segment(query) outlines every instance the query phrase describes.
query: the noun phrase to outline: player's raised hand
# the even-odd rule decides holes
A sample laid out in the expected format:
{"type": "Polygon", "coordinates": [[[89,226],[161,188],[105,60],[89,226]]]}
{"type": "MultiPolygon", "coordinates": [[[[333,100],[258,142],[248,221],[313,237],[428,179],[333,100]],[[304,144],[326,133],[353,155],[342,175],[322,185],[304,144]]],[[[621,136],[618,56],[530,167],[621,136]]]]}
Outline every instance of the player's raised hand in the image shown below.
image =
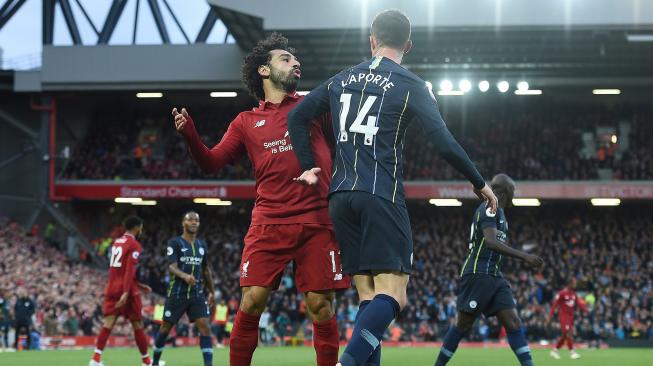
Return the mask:
{"type": "Polygon", "coordinates": [[[187,108],[182,108],[181,113],[178,112],[177,108],[173,108],[172,111],[172,115],[174,119],[175,127],[178,132],[181,132],[184,128],[190,118],[190,117],[186,109],[187,108]]]}
{"type": "Polygon", "coordinates": [[[188,285],[195,285],[196,281],[195,277],[189,274],[186,274],[183,279],[188,285]]]}
{"type": "Polygon", "coordinates": [[[115,306],[115,308],[119,308],[125,305],[127,301],[128,297],[129,294],[126,292],[124,292],[116,303],[115,306]]]}
{"type": "Polygon", "coordinates": [[[490,212],[495,215],[497,209],[498,201],[495,195],[492,190],[487,183],[481,190],[475,189],[473,190],[478,197],[480,199],[486,203],[486,207],[490,208],[490,212]]]}
{"type": "Polygon", "coordinates": [[[530,254],[528,254],[525,259],[526,263],[534,269],[537,270],[541,268],[544,264],[544,263],[543,259],[536,255],[530,254]]]}
{"type": "Polygon", "coordinates": [[[294,181],[298,183],[303,185],[312,186],[316,184],[319,180],[319,173],[321,172],[321,168],[316,167],[309,170],[304,171],[298,178],[293,178],[294,181]]]}

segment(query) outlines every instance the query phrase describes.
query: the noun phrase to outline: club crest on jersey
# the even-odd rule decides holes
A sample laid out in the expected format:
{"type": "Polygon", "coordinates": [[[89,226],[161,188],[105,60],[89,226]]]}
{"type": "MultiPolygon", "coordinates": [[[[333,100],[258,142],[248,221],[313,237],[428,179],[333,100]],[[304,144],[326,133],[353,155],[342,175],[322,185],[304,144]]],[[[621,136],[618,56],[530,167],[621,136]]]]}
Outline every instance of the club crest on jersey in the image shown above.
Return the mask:
{"type": "Polygon", "coordinates": [[[473,300],[469,302],[469,304],[470,308],[475,309],[477,306],[477,302],[473,300]]]}
{"type": "Polygon", "coordinates": [[[201,248],[199,248],[199,253],[200,255],[204,255],[205,253],[204,248],[199,247],[201,248]]]}
{"type": "Polygon", "coordinates": [[[133,259],[138,259],[139,255],[139,252],[134,251],[132,254],[133,259]]]}
{"type": "Polygon", "coordinates": [[[266,121],[264,118],[263,120],[257,121],[254,126],[254,128],[256,128],[261,127],[265,125],[266,121]]]}
{"type": "Polygon", "coordinates": [[[249,260],[242,264],[242,266],[241,277],[245,277],[244,278],[248,277],[248,274],[249,260]]]}
{"type": "Polygon", "coordinates": [[[172,247],[167,247],[167,254],[168,256],[172,255],[174,251],[172,247]]]}

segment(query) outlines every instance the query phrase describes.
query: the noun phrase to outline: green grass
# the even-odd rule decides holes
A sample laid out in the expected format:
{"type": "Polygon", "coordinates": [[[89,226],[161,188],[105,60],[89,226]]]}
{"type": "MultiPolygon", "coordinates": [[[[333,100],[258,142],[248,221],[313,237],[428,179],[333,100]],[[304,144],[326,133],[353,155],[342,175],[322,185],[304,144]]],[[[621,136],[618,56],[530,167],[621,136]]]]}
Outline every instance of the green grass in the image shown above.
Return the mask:
{"type": "MultiPolygon", "coordinates": [[[[582,358],[578,360],[571,360],[567,351],[561,350],[562,360],[553,360],[548,354],[548,349],[533,350],[535,365],[578,366],[653,366],[653,349],[626,349],[580,350],[582,358]]],[[[0,366],[86,366],[93,350],[83,350],[38,351],[34,352],[0,353],[0,366]]],[[[306,366],[315,365],[313,348],[304,347],[282,348],[273,347],[257,348],[253,361],[253,366],[306,366]]],[[[517,361],[509,348],[498,349],[460,348],[449,365],[493,366],[518,365],[517,361]]],[[[383,349],[383,366],[404,366],[433,365],[437,350],[429,348],[396,348],[388,347],[383,349]]],[[[199,348],[166,348],[162,358],[170,366],[203,366],[199,348]]],[[[141,366],[137,350],[130,348],[108,348],[104,354],[103,361],[108,366],[141,366]]],[[[228,366],[228,349],[215,349],[214,366],[228,366]]]]}

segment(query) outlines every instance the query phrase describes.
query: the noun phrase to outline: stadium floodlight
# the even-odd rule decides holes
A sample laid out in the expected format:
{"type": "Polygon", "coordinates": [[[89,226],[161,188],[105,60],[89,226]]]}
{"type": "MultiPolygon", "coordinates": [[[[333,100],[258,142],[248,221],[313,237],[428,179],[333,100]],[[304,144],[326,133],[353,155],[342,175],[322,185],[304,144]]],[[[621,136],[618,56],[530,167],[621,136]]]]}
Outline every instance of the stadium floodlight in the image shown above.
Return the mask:
{"type": "Polygon", "coordinates": [[[203,204],[219,202],[222,201],[220,198],[194,198],[193,201],[195,203],[203,204]]]}
{"type": "Polygon", "coordinates": [[[459,89],[464,93],[465,93],[469,92],[472,88],[472,85],[470,81],[466,79],[464,79],[460,81],[458,85],[459,89]]]}
{"type": "Polygon", "coordinates": [[[163,97],[163,93],[159,92],[140,92],[136,93],[136,95],[137,98],[159,98],[163,97]]]}
{"type": "Polygon", "coordinates": [[[453,90],[451,91],[438,91],[438,95],[447,96],[461,96],[465,93],[459,90],[453,90]]]}
{"type": "Polygon", "coordinates": [[[457,207],[462,206],[462,202],[460,200],[456,199],[435,199],[429,199],[429,203],[440,207],[457,207]]]}
{"type": "Polygon", "coordinates": [[[142,200],[144,201],[136,202],[131,203],[132,205],[153,206],[157,204],[157,201],[153,200],[142,200]]]}
{"type": "Polygon", "coordinates": [[[497,82],[497,89],[502,93],[504,93],[508,91],[510,86],[509,82],[504,80],[497,82]]]}
{"type": "Polygon", "coordinates": [[[619,89],[593,89],[592,93],[595,95],[617,95],[621,94],[621,90],[619,89]]]}
{"type": "Polygon", "coordinates": [[[440,90],[443,91],[452,91],[453,89],[453,84],[450,80],[446,80],[446,79],[440,82],[440,90]]]}
{"type": "Polygon", "coordinates": [[[210,95],[210,97],[217,98],[230,98],[237,97],[237,92],[211,92],[210,95]]]}
{"type": "Polygon", "coordinates": [[[621,202],[622,201],[618,198],[593,198],[592,197],[591,202],[593,206],[619,206],[621,202]]]}
{"type": "Polygon", "coordinates": [[[517,89],[522,91],[530,89],[529,88],[529,83],[526,81],[519,81],[517,84],[517,89]]]}
{"type": "Polygon", "coordinates": [[[216,202],[209,202],[205,204],[208,206],[228,206],[232,205],[232,201],[221,201],[223,200],[216,202]]]}
{"type": "Polygon", "coordinates": [[[541,203],[539,199],[535,198],[514,198],[513,197],[512,202],[514,206],[522,206],[537,207],[541,205],[541,203]]]}
{"type": "Polygon", "coordinates": [[[297,91],[297,94],[301,96],[304,96],[310,93],[310,91],[297,91]]]}
{"type": "Polygon", "coordinates": [[[626,38],[628,42],[653,42],[653,34],[628,34],[627,33],[626,38]]]}
{"type": "Polygon", "coordinates": [[[115,204],[116,203],[131,203],[142,202],[143,200],[142,198],[138,197],[118,197],[114,199],[115,204]]]}
{"type": "Polygon", "coordinates": [[[618,142],[618,138],[617,135],[612,135],[611,137],[611,141],[614,145],[615,144],[618,142]]]}
{"type": "Polygon", "coordinates": [[[519,95],[540,95],[542,94],[542,90],[534,89],[531,89],[527,90],[515,90],[514,94],[519,95]]]}
{"type": "Polygon", "coordinates": [[[482,80],[484,81],[480,81],[478,85],[479,90],[484,93],[488,91],[490,87],[490,83],[486,80],[482,80]]]}

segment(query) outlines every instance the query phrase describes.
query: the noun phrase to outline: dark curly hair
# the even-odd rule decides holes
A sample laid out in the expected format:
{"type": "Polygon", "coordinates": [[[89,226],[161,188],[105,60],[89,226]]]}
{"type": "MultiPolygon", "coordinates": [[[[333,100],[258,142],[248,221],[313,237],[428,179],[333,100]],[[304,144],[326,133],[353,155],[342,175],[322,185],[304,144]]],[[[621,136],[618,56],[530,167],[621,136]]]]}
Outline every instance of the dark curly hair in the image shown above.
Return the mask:
{"type": "Polygon", "coordinates": [[[262,65],[266,65],[271,59],[270,51],[279,49],[294,53],[294,49],[288,46],[288,39],[279,33],[273,31],[266,39],[259,41],[249,54],[245,56],[241,71],[242,75],[242,80],[248,89],[250,94],[259,100],[265,99],[263,88],[263,80],[261,76],[258,72],[258,68],[262,65]]]}

